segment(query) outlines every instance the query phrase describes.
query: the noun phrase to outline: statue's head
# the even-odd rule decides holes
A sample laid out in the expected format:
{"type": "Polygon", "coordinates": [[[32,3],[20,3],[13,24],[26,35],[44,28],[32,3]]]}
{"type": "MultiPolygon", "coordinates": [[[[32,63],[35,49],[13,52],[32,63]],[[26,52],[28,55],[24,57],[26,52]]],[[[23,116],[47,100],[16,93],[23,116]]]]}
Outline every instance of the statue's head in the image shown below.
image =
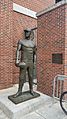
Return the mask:
{"type": "Polygon", "coordinates": [[[25,37],[26,39],[30,38],[31,33],[31,29],[27,29],[23,31],[25,32],[25,37]]]}

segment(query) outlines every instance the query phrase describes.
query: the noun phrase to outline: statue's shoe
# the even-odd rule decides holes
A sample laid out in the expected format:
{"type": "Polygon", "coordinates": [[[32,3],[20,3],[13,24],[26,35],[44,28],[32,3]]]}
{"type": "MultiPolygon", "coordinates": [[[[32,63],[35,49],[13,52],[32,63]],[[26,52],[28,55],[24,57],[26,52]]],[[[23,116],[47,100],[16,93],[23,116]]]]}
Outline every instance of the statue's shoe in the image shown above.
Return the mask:
{"type": "Polygon", "coordinates": [[[18,91],[17,93],[12,96],[15,98],[19,96],[22,95],[22,92],[18,91]]]}
{"type": "Polygon", "coordinates": [[[33,97],[34,95],[34,94],[33,90],[30,90],[30,93],[33,97]]]}

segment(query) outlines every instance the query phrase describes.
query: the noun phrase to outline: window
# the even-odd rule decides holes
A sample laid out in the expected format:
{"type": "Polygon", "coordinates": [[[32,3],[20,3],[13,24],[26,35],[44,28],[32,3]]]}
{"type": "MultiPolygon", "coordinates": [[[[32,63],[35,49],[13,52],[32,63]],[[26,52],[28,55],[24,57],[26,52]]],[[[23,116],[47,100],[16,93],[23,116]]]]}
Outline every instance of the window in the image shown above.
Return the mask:
{"type": "Polygon", "coordinates": [[[63,0],[55,0],[55,3],[62,1],[63,0]]]}
{"type": "Polygon", "coordinates": [[[62,58],[63,60],[62,54],[58,53],[56,54],[52,54],[52,63],[60,64],[64,63],[63,62],[62,58]]]}

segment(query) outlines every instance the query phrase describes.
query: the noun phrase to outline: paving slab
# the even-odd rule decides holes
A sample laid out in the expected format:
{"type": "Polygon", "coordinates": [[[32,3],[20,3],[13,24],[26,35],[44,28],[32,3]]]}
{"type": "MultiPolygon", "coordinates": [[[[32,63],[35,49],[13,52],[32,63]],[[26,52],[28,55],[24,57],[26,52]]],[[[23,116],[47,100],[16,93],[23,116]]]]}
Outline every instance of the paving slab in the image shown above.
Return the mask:
{"type": "Polygon", "coordinates": [[[67,119],[67,116],[66,116],[62,119],[67,119]]]}
{"type": "Polygon", "coordinates": [[[37,118],[42,119],[67,119],[67,117],[62,110],[60,106],[58,101],[54,101],[56,102],[54,103],[53,99],[51,103],[51,100],[48,104],[47,101],[45,105],[42,105],[44,106],[40,108],[34,111],[34,112],[27,115],[23,118],[21,119],[32,119],[30,118],[35,119],[39,119],[37,118]]]}
{"type": "Polygon", "coordinates": [[[20,118],[23,119],[47,119],[43,117],[35,112],[33,112],[29,114],[24,117],[20,118]]]}
{"type": "Polygon", "coordinates": [[[36,109],[36,113],[40,115],[44,118],[49,119],[62,119],[66,116],[62,110],[58,101],[57,103],[48,105],[45,105],[41,108],[37,110],[36,109]]]}

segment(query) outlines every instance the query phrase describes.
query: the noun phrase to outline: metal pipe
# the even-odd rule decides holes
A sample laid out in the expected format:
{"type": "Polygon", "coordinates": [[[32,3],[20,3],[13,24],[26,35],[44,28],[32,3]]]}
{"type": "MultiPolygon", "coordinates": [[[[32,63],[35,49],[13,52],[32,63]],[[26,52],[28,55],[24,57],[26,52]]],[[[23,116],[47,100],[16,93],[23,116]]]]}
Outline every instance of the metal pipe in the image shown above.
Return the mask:
{"type": "Polygon", "coordinates": [[[36,27],[35,27],[30,30],[36,30],[38,28],[36,27]]]}

